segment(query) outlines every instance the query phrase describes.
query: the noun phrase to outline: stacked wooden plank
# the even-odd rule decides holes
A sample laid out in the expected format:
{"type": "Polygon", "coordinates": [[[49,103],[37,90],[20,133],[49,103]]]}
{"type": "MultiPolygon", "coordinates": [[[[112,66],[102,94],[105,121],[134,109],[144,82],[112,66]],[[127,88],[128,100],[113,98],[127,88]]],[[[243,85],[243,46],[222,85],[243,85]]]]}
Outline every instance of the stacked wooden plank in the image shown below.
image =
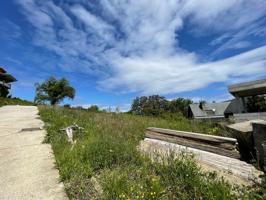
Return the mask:
{"type": "Polygon", "coordinates": [[[178,144],[184,146],[193,148],[225,156],[239,159],[240,157],[239,153],[237,150],[237,140],[233,138],[223,137],[203,134],[197,133],[180,131],[165,129],[151,127],[146,129],[146,138],[148,138],[165,141],[168,142],[178,144]]]}

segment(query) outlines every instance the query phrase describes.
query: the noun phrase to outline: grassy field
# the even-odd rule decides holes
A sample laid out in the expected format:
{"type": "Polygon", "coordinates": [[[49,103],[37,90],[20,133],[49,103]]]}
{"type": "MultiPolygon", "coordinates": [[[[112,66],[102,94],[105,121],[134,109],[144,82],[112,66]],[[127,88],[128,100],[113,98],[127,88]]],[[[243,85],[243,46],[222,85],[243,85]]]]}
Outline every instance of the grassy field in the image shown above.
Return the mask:
{"type": "Polygon", "coordinates": [[[6,98],[0,97],[0,108],[1,106],[10,105],[33,105],[33,103],[25,100],[22,100],[18,98],[6,98]]]}
{"type": "Polygon", "coordinates": [[[184,157],[177,160],[169,158],[167,165],[155,163],[151,163],[148,159],[140,155],[136,148],[139,142],[144,136],[144,129],[151,126],[157,127],[199,132],[206,133],[216,133],[217,129],[211,124],[192,122],[180,116],[161,118],[143,117],[126,114],[104,113],[93,113],[87,111],[39,106],[41,118],[45,121],[47,132],[46,142],[50,142],[54,151],[57,165],[59,169],[61,179],[65,184],[68,196],[72,199],[106,199],[110,200],[121,199],[161,199],[165,200],[169,199],[179,199],[183,200],[192,199],[266,199],[262,189],[252,193],[248,188],[240,189],[234,188],[223,180],[218,178],[214,173],[203,173],[195,163],[192,158],[184,157]],[[72,146],[67,142],[66,135],[60,132],[59,129],[73,124],[73,122],[85,128],[84,132],[75,134],[76,145],[72,146]]]}

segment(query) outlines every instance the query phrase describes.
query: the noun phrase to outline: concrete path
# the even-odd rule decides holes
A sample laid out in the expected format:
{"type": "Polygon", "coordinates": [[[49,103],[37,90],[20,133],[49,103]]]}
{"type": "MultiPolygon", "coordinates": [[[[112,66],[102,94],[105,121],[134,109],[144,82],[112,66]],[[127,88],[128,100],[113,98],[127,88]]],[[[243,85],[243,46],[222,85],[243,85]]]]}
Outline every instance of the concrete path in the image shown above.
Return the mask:
{"type": "Polygon", "coordinates": [[[46,133],[44,130],[26,131],[20,131],[24,128],[37,128],[43,126],[43,122],[38,118],[38,109],[34,106],[5,106],[0,108],[0,199],[3,200],[50,200],[58,200],[67,199],[63,184],[59,182],[59,174],[57,169],[55,169],[55,162],[50,144],[42,144],[42,142],[46,133]]]}

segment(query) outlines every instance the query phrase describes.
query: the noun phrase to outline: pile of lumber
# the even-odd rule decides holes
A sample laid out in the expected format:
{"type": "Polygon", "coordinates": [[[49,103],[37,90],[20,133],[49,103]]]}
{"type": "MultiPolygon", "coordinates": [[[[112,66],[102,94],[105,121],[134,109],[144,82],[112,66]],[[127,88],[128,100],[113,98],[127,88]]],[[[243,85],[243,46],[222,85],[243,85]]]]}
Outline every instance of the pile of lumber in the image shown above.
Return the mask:
{"type": "Polygon", "coordinates": [[[168,142],[173,143],[187,147],[188,147],[214,153],[220,155],[233,158],[239,159],[240,157],[239,153],[237,150],[237,140],[233,138],[223,137],[203,134],[190,132],[179,131],[159,128],[158,128],[151,127],[146,129],[146,133],[145,134],[146,138],[154,139],[168,142]]]}

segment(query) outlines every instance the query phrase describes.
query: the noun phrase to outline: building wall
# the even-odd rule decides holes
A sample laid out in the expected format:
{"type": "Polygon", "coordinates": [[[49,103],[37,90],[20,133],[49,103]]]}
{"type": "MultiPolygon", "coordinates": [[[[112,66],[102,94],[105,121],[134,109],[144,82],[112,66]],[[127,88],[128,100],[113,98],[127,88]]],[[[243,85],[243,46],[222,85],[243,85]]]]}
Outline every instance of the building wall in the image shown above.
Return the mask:
{"type": "Polygon", "coordinates": [[[234,113],[233,118],[236,123],[246,121],[259,119],[264,120],[266,120],[266,112],[261,112],[259,113],[245,113],[235,114],[234,113]]]}
{"type": "Polygon", "coordinates": [[[242,99],[233,99],[230,104],[225,111],[225,114],[234,114],[243,113],[244,111],[244,106],[242,101],[240,100],[242,99]]]}

